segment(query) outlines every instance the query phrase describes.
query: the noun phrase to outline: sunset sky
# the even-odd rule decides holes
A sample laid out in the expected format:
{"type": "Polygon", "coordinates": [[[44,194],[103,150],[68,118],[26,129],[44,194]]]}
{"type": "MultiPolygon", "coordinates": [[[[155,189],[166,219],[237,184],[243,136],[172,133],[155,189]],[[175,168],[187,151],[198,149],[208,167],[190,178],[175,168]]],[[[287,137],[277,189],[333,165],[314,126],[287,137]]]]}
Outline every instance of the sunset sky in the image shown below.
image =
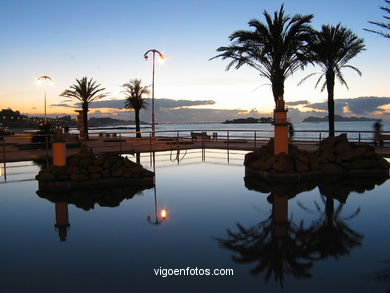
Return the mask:
{"type": "MultiPolygon", "coordinates": [[[[390,97],[389,73],[390,69],[390,40],[365,31],[362,28],[376,28],[369,24],[368,20],[382,21],[384,13],[378,8],[386,3],[382,0],[360,1],[344,0],[315,1],[303,0],[269,1],[253,0],[162,0],[58,1],[2,0],[0,12],[0,33],[1,37],[0,56],[0,108],[10,107],[23,113],[43,114],[43,89],[34,85],[34,76],[47,75],[55,79],[55,86],[48,88],[48,112],[54,116],[73,112],[74,108],[60,106],[62,99],[59,94],[77,79],[85,76],[92,77],[104,86],[110,94],[107,100],[123,99],[120,85],[132,78],[141,78],[145,84],[151,84],[152,62],[144,60],[143,55],[148,50],[154,48],[166,55],[166,63],[156,67],[156,99],[185,100],[177,103],[175,107],[193,107],[244,112],[255,108],[260,112],[271,112],[273,105],[273,96],[266,80],[260,78],[255,70],[247,68],[225,72],[226,60],[208,60],[216,54],[216,48],[229,44],[228,36],[237,29],[249,29],[247,22],[254,17],[264,21],[262,11],[275,12],[283,2],[287,14],[314,14],[313,27],[319,29],[322,24],[336,24],[340,22],[365,40],[367,50],[349,62],[364,72],[362,77],[347,69],[344,74],[350,89],[336,85],[335,98],[348,100],[360,97],[390,97]]],[[[326,98],[326,93],[314,88],[314,78],[298,88],[297,84],[304,76],[319,69],[310,66],[303,72],[299,72],[286,82],[285,101],[291,102],[304,100],[312,104],[321,104],[326,98]]],[[[91,108],[91,115],[97,110],[96,115],[123,113],[119,107],[107,107],[107,103],[100,108],[91,108]]],[[[388,102],[386,98],[377,106],[386,108],[388,102]]],[[[346,111],[351,111],[348,103],[343,106],[346,111]]],[[[167,114],[166,120],[176,120],[167,114]]],[[[374,111],[364,114],[368,115],[378,113],[374,111]]],[[[201,118],[207,120],[207,115],[201,118]]]]}

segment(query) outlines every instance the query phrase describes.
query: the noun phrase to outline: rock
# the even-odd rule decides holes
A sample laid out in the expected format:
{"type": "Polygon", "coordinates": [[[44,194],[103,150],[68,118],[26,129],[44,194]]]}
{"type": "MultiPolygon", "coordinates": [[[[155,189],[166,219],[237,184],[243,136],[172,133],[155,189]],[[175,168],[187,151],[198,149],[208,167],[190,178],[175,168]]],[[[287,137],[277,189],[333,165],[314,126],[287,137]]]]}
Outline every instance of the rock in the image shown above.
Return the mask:
{"type": "Polygon", "coordinates": [[[111,177],[111,174],[109,169],[104,169],[102,172],[102,176],[103,178],[107,178],[111,177]]]}
{"type": "Polygon", "coordinates": [[[80,167],[84,167],[84,168],[89,166],[91,163],[91,159],[89,157],[85,157],[85,158],[80,159],[79,164],[80,167]]]}
{"type": "Polygon", "coordinates": [[[79,168],[76,166],[68,166],[67,169],[67,174],[75,174],[79,173],[79,168]]]}
{"type": "Polygon", "coordinates": [[[89,179],[93,179],[91,180],[95,179],[98,179],[102,177],[103,176],[99,173],[93,173],[89,174],[89,179]]]}
{"type": "Polygon", "coordinates": [[[69,179],[69,176],[66,174],[60,174],[56,176],[56,180],[63,181],[65,181],[69,179]]]}
{"type": "Polygon", "coordinates": [[[71,174],[70,177],[71,180],[78,181],[85,181],[89,179],[88,175],[80,174],[71,174]]]}
{"type": "Polygon", "coordinates": [[[338,174],[344,172],[344,168],[335,164],[329,163],[330,164],[325,164],[320,166],[321,171],[327,174],[338,174]]]}
{"type": "Polygon", "coordinates": [[[111,164],[110,160],[109,159],[105,159],[103,164],[103,168],[106,169],[110,168],[111,164]]]}
{"type": "Polygon", "coordinates": [[[390,163],[382,157],[378,158],[376,158],[376,161],[379,167],[385,169],[389,169],[390,167],[390,163]]]}
{"type": "Polygon", "coordinates": [[[344,152],[350,151],[352,148],[350,144],[347,139],[339,141],[332,149],[332,151],[336,154],[340,154],[344,152]]]}
{"type": "Polygon", "coordinates": [[[133,169],[129,168],[124,168],[123,171],[123,176],[127,178],[133,177],[132,176],[133,174],[131,170],[133,169]]]}
{"type": "Polygon", "coordinates": [[[278,155],[277,154],[276,159],[272,167],[275,170],[281,172],[293,172],[294,170],[294,165],[292,160],[287,154],[283,153],[282,153],[278,155]]]}
{"type": "Polygon", "coordinates": [[[56,178],[55,174],[54,174],[50,172],[44,171],[40,171],[38,175],[34,178],[36,178],[36,180],[41,181],[50,181],[55,179],[56,178]]]}
{"type": "Polygon", "coordinates": [[[69,165],[72,165],[77,166],[79,163],[79,158],[74,156],[70,158],[69,161],[69,165]]]}
{"type": "Polygon", "coordinates": [[[155,173],[149,170],[146,170],[141,174],[146,177],[151,177],[155,176],[155,173]]]}
{"type": "Polygon", "coordinates": [[[79,174],[88,175],[89,174],[88,169],[84,168],[80,168],[79,170],[79,174]]]}
{"type": "Polygon", "coordinates": [[[313,156],[311,157],[310,158],[310,169],[313,170],[319,170],[320,168],[320,164],[317,158],[313,156]]]}
{"type": "Polygon", "coordinates": [[[296,160],[295,163],[295,167],[296,171],[301,172],[309,171],[310,169],[308,165],[303,162],[299,160],[296,160]]]}
{"type": "Polygon", "coordinates": [[[251,168],[262,170],[267,170],[271,169],[272,166],[275,160],[275,156],[270,156],[265,160],[259,159],[249,165],[250,169],[251,168]]]}
{"type": "Polygon", "coordinates": [[[111,167],[111,169],[112,171],[122,168],[122,162],[119,160],[117,160],[111,167]]]}
{"type": "Polygon", "coordinates": [[[340,158],[340,160],[345,161],[352,161],[354,157],[354,151],[352,150],[345,152],[339,155],[338,158],[340,158]]]}
{"type": "Polygon", "coordinates": [[[140,174],[144,172],[144,169],[141,167],[135,167],[137,168],[132,168],[132,173],[135,174],[140,174]]]}
{"type": "Polygon", "coordinates": [[[66,174],[67,170],[67,167],[65,166],[52,166],[51,171],[55,174],[66,174]]]}
{"type": "Polygon", "coordinates": [[[333,151],[328,150],[326,151],[325,151],[321,154],[321,158],[322,158],[327,161],[332,162],[334,162],[336,160],[336,156],[331,152],[333,151]]]}
{"type": "Polygon", "coordinates": [[[378,163],[377,162],[376,160],[360,159],[361,160],[356,160],[352,162],[352,165],[354,169],[363,169],[376,167],[378,163]]]}
{"type": "Polygon", "coordinates": [[[91,173],[98,173],[103,171],[103,168],[98,166],[88,166],[88,172],[91,173]]]}
{"type": "Polygon", "coordinates": [[[114,177],[121,177],[123,174],[123,170],[125,170],[121,167],[117,169],[111,171],[111,175],[114,177]]]}
{"type": "Polygon", "coordinates": [[[129,160],[130,159],[125,159],[123,162],[123,166],[128,167],[136,167],[140,165],[136,163],[129,160]]]}
{"type": "Polygon", "coordinates": [[[104,163],[104,156],[97,156],[94,160],[94,165],[98,166],[102,166],[104,163]]]}

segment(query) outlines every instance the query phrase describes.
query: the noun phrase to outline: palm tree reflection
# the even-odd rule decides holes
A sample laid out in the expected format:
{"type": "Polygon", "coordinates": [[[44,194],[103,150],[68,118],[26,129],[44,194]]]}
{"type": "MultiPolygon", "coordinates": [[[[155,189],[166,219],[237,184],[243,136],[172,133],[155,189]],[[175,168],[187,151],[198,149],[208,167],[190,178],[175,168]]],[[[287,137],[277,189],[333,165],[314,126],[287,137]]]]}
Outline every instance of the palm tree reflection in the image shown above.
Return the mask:
{"type": "MultiPolygon", "coordinates": [[[[333,257],[337,259],[341,256],[348,255],[353,248],[360,247],[364,237],[360,234],[352,229],[347,225],[346,221],[356,217],[360,212],[360,208],[356,209],[349,217],[342,218],[341,215],[344,205],[343,203],[339,203],[338,207],[335,210],[334,203],[334,199],[331,197],[320,196],[325,206],[324,210],[321,210],[320,206],[316,203],[317,212],[320,213],[320,218],[304,231],[306,240],[307,252],[311,259],[323,259],[333,257]]],[[[307,210],[301,203],[299,203],[301,207],[305,208],[307,210]]]]}
{"type": "MultiPolygon", "coordinates": [[[[331,257],[337,258],[350,254],[353,249],[362,246],[363,235],[349,227],[346,222],[360,214],[360,208],[356,209],[350,216],[346,217],[341,216],[346,200],[351,192],[357,192],[361,193],[385,182],[388,178],[368,178],[350,179],[328,182],[304,182],[289,184],[274,184],[251,177],[245,177],[245,184],[248,189],[264,193],[270,193],[268,200],[272,205],[272,212],[269,218],[248,229],[237,223],[238,232],[227,229],[228,236],[224,239],[217,239],[220,246],[234,252],[233,260],[240,264],[257,263],[251,271],[252,274],[263,273],[266,281],[272,278],[283,287],[286,275],[291,275],[296,278],[308,278],[312,276],[310,271],[316,261],[331,257]],[[313,189],[318,186],[324,206],[323,210],[317,202],[315,202],[316,208],[315,213],[321,216],[308,227],[304,227],[303,221],[298,225],[288,219],[288,200],[301,192],[313,189]],[[341,203],[335,208],[335,198],[341,203]]],[[[298,205],[307,212],[311,210],[298,201],[298,205]]]]}
{"type": "Polygon", "coordinates": [[[227,231],[229,237],[226,239],[218,239],[219,244],[223,247],[238,253],[238,256],[233,256],[233,260],[239,264],[257,262],[257,264],[251,271],[252,274],[264,273],[265,280],[268,281],[271,277],[283,287],[283,283],[286,275],[291,274],[297,278],[308,278],[312,276],[309,271],[313,265],[312,261],[307,256],[304,236],[302,225],[297,226],[288,220],[288,197],[276,195],[271,193],[268,198],[272,205],[272,213],[269,218],[248,229],[237,223],[238,232],[227,231]]]}

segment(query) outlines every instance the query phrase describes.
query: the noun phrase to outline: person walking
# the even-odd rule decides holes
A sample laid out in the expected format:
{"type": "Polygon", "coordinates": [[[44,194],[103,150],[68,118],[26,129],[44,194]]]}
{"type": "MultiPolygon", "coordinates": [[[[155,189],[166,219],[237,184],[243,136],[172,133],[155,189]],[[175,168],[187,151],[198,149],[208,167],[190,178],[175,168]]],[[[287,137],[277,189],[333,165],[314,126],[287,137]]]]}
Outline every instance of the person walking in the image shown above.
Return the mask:
{"type": "Polygon", "coordinates": [[[381,146],[383,146],[383,141],[380,136],[381,136],[381,131],[382,127],[381,120],[379,119],[375,122],[374,127],[374,146],[377,147],[379,142],[380,147],[381,146]]]}

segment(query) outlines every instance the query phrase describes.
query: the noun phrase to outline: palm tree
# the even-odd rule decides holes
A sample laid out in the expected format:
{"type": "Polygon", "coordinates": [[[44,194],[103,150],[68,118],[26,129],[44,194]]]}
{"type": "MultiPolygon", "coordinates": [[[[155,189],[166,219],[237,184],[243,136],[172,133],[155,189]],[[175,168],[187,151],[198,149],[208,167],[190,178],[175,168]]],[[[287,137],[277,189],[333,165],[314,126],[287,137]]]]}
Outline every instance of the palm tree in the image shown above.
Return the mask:
{"type": "MultiPolygon", "coordinates": [[[[369,21],[369,23],[379,26],[381,29],[385,29],[388,31],[390,31],[390,22],[386,23],[382,22],[369,21]]],[[[387,33],[382,31],[367,29],[364,30],[375,33],[380,35],[386,38],[390,38],[390,33],[387,33]]],[[[388,22],[390,19],[390,7],[382,6],[379,8],[381,9],[387,13],[389,15],[385,15],[383,16],[388,22]]],[[[385,1],[389,6],[390,4],[390,0],[385,0],[385,1]]]]}
{"type": "Polygon", "coordinates": [[[141,86],[141,79],[133,79],[128,82],[123,84],[122,86],[125,90],[126,97],[125,108],[129,109],[133,109],[135,113],[136,133],[136,138],[141,138],[140,127],[140,122],[139,113],[141,109],[145,109],[148,104],[148,100],[144,96],[150,95],[149,86],[141,86]]]}
{"type": "MultiPolygon", "coordinates": [[[[335,129],[334,126],[334,93],[335,79],[337,78],[342,85],[348,86],[341,72],[343,68],[349,68],[355,70],[360,76],[361,74],[360,70],[353,66],[347,64],[352,58],[365,49],[364,40],[355,35],[352,31],[339,24],[335,26],[327,25],[323,25],[321,31],[314,32],[309,46],[310,50],[310,54],[312,61],[320,66],[322,70],[319,78],[316,83],[315,88],[325,76],[325,81],[321,88],[321,92],[327,87],[328,98],[329,136],[333,137],[335,129]]],[[[299,84],[300,84],[310,77],[318,73],[313,73],[304,78],[299,84]]]]}
{"type": "Polygon", "coordinates": [[[72,100],[78,100],[82,106],[83,115],[84,137],[84,141],[88,140],[88,109],[90,103],[105,97],[108,95],[106,93],[102,93],[106,88],[101,88],[101,84],[96,84],[96,81],[92,81],[92,77],[89,81],[87,77],[84,77],[80,79],[76,79],[76,84],[71,85],[70,89],[66,90],[60,94],[60,96],[68,98],[72,100]]]}
{"type": "Polygon", "coordinates": [[[284,12],[284,6],[282,5],[279,11],[274,12],[273,19],[267,11],[263,12],[266,22],[265,24],[256,19],[250,20],[248,24],[255,31],[244,30],[240,30],[233,33],[230,37],[231,45],[226,47],[221,47],[216,50],[222,53],[209,60],[220,57],[223,59],[232,59],[225,69],[228,70],[233,66],[238,69],[245,64],[257,70],[261,76],[267,78],[271,83],[273,95],[276,104],[278,100],[283,100],[284,92],[284,83],[287,78],[300,68],[302,69],[307,62],[306,46],[312,29],[309,24],[314,15],[295,15],[292,17],[286,16],[284,12]]]}

